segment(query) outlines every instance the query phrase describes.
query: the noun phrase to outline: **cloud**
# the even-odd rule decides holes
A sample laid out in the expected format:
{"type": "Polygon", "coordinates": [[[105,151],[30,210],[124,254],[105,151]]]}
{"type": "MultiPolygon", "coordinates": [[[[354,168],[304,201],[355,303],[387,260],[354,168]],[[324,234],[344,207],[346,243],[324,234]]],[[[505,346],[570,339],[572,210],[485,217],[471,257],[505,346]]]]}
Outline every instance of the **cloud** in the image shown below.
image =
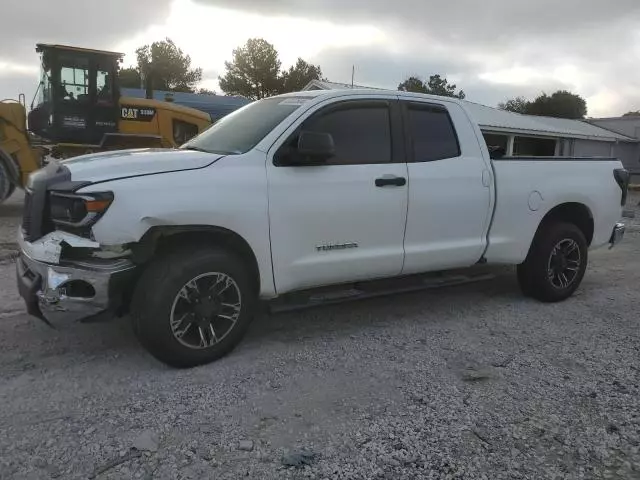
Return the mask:
{"type": "Polygon", "coordinates": [[[640,3],[636,0],[616,0],[614,7],[607,2],[587,2],[583,0],[502,0],[450,0],[446,3],[421,0],[404,0],[398,3],[385,0],[351,0],[347,2],[340,0],[196,0],[200,3],[221,7],[261,13],[268,16],[279,15],[308,18],[323,18],[338,23],[369,23],[402,26],[429,32],[433,35],[450,41],[470,41],[488,43],[508,43],[519,38],[541,35],[564,34],[568,31],[579,31],[589,28],[595,36],[613,23],[617,24],[622,20],[628,25],[633,25],[640,17],[640,3]]]}
{"type": "Polygon", "coordinates": [[[355,83],[370,86],[395,89],[404,78],[413,75],[426,77],[430,74],[438,73],[453,77],[470,74],[474,71],[473,63],[458,59],[442,57],[436,54],[428,58],[412,55],[411,53],[399,54],[375,48],[360,47],[358,48],[338,48],[326,49],[308,59],[312,63],[321,65],[325,77],[331,80],[345,83],[349,83],[351,79],[352,67],[355,66],[355,83]]]}
{"type": "Polygon", "coordinates": [[[37,71],[21,70],[22,69],[10,70],[1,67],[0,76],[0,101],[7,99],[17,100],[20,93],[26,94],[25,95],[27,105],[30,105],[38,85],[38,78],[37,71]]]}
{"type": "Polygon", "coordinates": [[[2,18],[2,28],[0,28],[0,61],[37,64],[38,58],[35,49],[36,43],[58,43],[82,47],[101,49],[111,49],[125,38],[131,37],[137,32],[156,22],[164,21],[169,12],[170,0],[112,0],[104,2],[98,2],[91,0],[16,0],[3,5],[2,18]]]}
{"type": "Polygon", "coordinates": [[[350,83],[352,68],[355,64],[355,83],[360,85],[384,88],[395,89],[401,81],[410,76],[416,75],[426,80],[430,75],[438,73],[447,77],[449,81],[465,91],[468,100],[490,105],[494,105],[517,96],[532,98],[544,91],[551,92],[560,89],[568,89],[572,86],[560,81],[544,77],[536,78],[534,82],[519,84],[500,81],[500,77],[485,79],[477,74],[483,69],[482,64],[471,59],[449,57],[435,53],[424,58],[412,51],[402,54],[364,48],[326,49],[309,60],[322,66],[324,76],[331,80],[343,83],[350,83]]]}
{"type": "Polygon", "coordinates": [[[422,0],[237,0],[115,0],[99,3],[94,0],[20,0],[3,7],[3,27],[0,32],[0,98],[37,86],[35,43],[41,42],[69,44],[94,48],[122,50],[127,54],[125,65],[136,60],[132,54],[137,46],[169,36],[205,71],[203,86],[217,89],[217,72],[224,72],[224,61],[230,59],[232,50],[252,37],[262,37],[276,45],[285,66],[290,65],[300,56],[321,66],[326,77],[334,81],[350,82],[352,65],[356,64],[356,83],[393,88],[409,75],[429,76],[438,72],[466,91],[468,99],[490,105],[520,95],[532,98],[541,92],[565,88],[581,95],[588,101],[590,115],[615,115],[640,108],[640,66],[640,0],[617,0],[612,7],[611,2],[578,0],[452,0],[441,2],[422,0]]]}
{"type": "Polygon", "coordinates": [[[425,77],[435,73],[447,74],[470,96],[478,96],[478,101],[492,105],[497,98],[504,99],[512,94],[532,97],[543,91],[566,88],[592,100],[590,112],[596,115],[622,113],[626,105],[638,105],[640,101],[639,89],[629,84],[640,74],[638,65],[640,38],[640,0],[617,0],[614,7],[608,2],[576,0],[453,0],[438,3],[424,0],[407,0],[392,2],[385,0],[250,0],[195,0],[198,3],[268,15],[326,20],[342,25],[368,25],[383,29],[388,40],[386,44],[364,51],[329,49],[314,56],[329,79],[349,82],[351,65],[356,64],[358,82],[394,87],[407,75],[418,73],[425,77]]]}

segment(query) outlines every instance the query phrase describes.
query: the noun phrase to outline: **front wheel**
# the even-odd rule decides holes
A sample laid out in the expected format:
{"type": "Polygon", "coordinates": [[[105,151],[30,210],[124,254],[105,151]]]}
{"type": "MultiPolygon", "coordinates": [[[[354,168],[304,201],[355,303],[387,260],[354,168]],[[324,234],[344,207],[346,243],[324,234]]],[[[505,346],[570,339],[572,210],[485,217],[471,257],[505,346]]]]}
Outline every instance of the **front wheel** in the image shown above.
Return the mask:
{"type": "Polygon", "coordinates": [[[578,227],[570,223],[558,222],[544,225],[537,234],[525,262],[518,266],[518,280],[524,293],[544,302],[556,302],[564,300],[572,295],[579,286],[584,276],[588,261],[588,246],[584,235],[578,227]]]}
{"type": "Polygon", "coordinates": [[[227,354],[240,342],[251,321],[257,295],[243,262],[234,253],[204,248],[190,251],[186,250],[168,254],[155,260],[141,276],[137,283],[132,302],[132,319],[135,333],[141,343],[156,358],[173,367],[186,368],[211,362],[227,354]]]}

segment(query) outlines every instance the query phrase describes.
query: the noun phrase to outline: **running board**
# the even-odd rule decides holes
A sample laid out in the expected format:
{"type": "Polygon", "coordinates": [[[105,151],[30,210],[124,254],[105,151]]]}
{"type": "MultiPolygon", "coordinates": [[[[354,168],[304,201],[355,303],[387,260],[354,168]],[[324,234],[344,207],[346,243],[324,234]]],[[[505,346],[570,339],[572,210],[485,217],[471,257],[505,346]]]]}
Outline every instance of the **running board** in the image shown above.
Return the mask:
{"type": "Polygon", "coordinates": [[[345,302],[412,292],[444,287],[460,285],[494,279],[497,275],[484,271],[466,273],[456,272],[442,272],[389,279],[371,281],[298,292],[284,295],[268,304],[268,312],[277,313],[311,308],[319,306],[337,304],[345,302]]]}

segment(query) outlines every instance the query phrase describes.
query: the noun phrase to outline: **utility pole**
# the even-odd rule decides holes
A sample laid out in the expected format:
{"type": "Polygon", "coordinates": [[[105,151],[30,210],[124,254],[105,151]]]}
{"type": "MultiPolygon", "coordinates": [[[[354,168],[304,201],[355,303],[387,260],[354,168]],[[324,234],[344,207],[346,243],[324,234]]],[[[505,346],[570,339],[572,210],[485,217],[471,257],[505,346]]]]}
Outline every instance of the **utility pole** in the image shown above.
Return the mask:
{"type": "Polygon", "coordinates": [[[355,70],[355,65],[353,65],[352,68],[352,75],[351,79],[352,79],[351,83],[351,87],[354,88],[354,84],[355,70]]]}

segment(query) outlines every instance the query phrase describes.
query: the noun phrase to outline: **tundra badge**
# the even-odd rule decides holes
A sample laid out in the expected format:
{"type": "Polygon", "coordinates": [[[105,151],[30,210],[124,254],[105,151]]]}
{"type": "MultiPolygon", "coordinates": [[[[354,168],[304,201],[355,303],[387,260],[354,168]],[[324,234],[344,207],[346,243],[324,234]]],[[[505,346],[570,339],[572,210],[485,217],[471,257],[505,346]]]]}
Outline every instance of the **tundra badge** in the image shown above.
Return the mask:
{"type": "Polygon", "coordinates": [[[358,243],[353,242],[349,242],[347,243],[337,244],[317,245],[316,247],[317,251],[325,251],[340,250],[354,248],[358,248],[358,243]]]}

